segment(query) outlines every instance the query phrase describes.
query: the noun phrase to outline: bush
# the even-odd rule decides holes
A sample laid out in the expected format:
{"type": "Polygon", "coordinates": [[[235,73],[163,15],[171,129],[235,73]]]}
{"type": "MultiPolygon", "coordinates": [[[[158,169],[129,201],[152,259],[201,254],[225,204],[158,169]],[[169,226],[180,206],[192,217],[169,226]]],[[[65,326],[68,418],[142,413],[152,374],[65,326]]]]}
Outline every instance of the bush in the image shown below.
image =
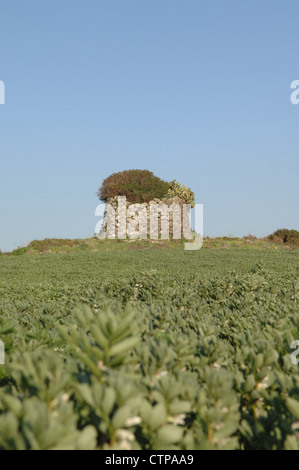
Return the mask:
{"type": "Polygon", "coordinates": [[[100,200],[105,201],[109,198],[117,196],[125,196],[131,203],[139,203],[148,202],[155,198],[162,198],[166,195],[169,188],[169,183],[162,180],[151,172],[147,170],[126,170],[111,175],[104,180],[97,194],[100,200]]]}
{"type": "Polygon", "coordinates": [[[52,250],[59,247],[66,247],[64,246],[73,247],[77,246],[80,244],[80,240],[76,239],[75,240],[67,239],[45,239],[43,240],[35,240],[29,243],[28,248],[28,249],[32,249],[36,250],[40,252],[52,250]]]}
{"type": "Polygon", "coordinates": [[[28,251],[28,248],[26,247],[18,247],[18,248],[12,251],[11,254],[11,255],[16,256],[20,256],[24,254],[28,251]]]}
{"type": "Polygon", "coordinates": [[[184,186],[179,183],[175,180],[173,180],[168,184],[170,184],[170,188],[168,190],[168,195],[169,197],[173,197],[177,196],[181,199],[183,200],[184,204],[190,204],[192,208],[195,206],[195,196],[191,189],[184,186]]]}
{"type": "Polygon", "coordinates": [[[243,237],[244,240],[253,241],[257,240],[257,237],[255,235],[249,234],[248,235],[243,237]]]}
{"type": "Polygon", "coordinates": [[[299,245],[299,231],[295,230],[283,229],[278,229],[272,234],[267,237],[272,241],[278,243],[282,243],[295,245],[299,245]]]}

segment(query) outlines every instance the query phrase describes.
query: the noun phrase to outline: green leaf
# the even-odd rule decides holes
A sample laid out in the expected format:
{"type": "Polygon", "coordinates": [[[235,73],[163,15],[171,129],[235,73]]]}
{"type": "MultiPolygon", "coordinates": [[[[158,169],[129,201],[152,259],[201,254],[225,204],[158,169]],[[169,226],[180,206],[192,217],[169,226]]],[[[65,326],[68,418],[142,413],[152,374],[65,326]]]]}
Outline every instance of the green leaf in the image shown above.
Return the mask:
{"type": "Polygon", "coordinates": [[[254,389],[256,382],[253,374],[249,374],[251,375],[248,375],[244,384],[244,391],[247,393],[249,393],[254,389]]]}
{"type": "Polygon", "coordinates": [[[166,420],[166,411],[165,407],[163,403],[160,403],[153,407],[152,406],[149,422],[148,422],[150,429],[155,430],[163,424],[166,420]]]}
{"type": "Polygon", "coordinates": [[[102,401],[102,407],[104,411],[107,415],[111,415],[110,414],[116,401],[116,394],[115,390],[111,387],[107,387],[109,388],[106,388],[104,393],[104,397],[102,401]]]}
{"type": "Polygon", "coordinates": [[[86,427],[80,433],[80,435],[77,441],[76,449],[79,450],[93,450],[96,448],[97,442],[97,432],[95,428],[90,425],[86,427]]]}
{"type": "Polygon", "coordinates": [[[109,350],[110,356],[113,356],[118,355],[127,351],[131,349],[138,344],[139,340],[139,338],[137,337],[132,337],[124,340],[119,343],[118,343],[111,347],[110,352],[109,350]]]}
{"type": "Polygon", "coordinates": [[[124,406],[120,408],[119,408],[114,415],[112,420],[112,424],[114,428],[114,429],[118,429],[124,427],[129,417],[131,417],[131,411],[129,407],[124,406]]]}
{"type": "Polygon", "coordinates": [[[192,407],[191,408],[191,403],[188,401],[184,401],[174,400],[169,406],[169,410],[172,415],[176,415],[190,412],[192,407]]]}
{"type": "Polygon", "coordinates": [[[157,435],[157,440],[160,445],[160,443],[166,445],[174,444],[178,442],[182,439],[184,431],[183,428],[177,427],[179,426],[170,425],[166,425],[158,430],[157,435]]]}
{"type": "Polygon", "coordinates": [[[296,400],[292,398],[288,397],[286,400],[286,405],[291,414],[297,419],[299,419],[299,402],[296,400]]]}
{"type": "Polygon", "coordinates": [[[87,384],[80,384],[76,385],[76,389],[77,389],[80,395],[87,404],[92,407],[95,407],[95,404],[93,395],[91,387],[87,384]]]}

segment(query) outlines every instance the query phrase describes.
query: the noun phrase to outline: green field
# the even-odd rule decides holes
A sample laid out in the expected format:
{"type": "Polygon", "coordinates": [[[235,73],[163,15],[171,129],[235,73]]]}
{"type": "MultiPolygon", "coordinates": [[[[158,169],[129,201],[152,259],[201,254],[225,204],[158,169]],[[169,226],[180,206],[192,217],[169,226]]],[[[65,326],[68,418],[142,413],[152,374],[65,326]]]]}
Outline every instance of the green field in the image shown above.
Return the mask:
{"type": "Polygon", "coordinates": [[[291,364],[292,341],[299,339],[299,249],[283,249],[257,242],[253,246],[216,240],[207,242],[202,250],[186,253],[180,243],[174,247],[148,246],[147,242],[134,244],[124,249],[117,242],[95,252],[93,244],[67,253],[45,253],[17,256],[0,256],[0,338],[5,344],[5,365],[0,365],[0,449],[295,449],[299,449],[299,365],[291,364]]]}

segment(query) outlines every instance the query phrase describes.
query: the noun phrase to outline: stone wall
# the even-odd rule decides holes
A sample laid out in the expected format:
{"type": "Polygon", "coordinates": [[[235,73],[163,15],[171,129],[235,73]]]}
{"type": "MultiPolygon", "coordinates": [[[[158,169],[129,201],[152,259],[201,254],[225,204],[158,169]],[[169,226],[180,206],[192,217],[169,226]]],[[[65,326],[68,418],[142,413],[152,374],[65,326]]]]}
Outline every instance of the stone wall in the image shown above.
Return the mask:
{"type": "Polygon", "coordinates": [[[128,237],[132,239],[143,239],[147,238],[156,239],[167,239],[171,238],[176,239],[192,239],[191,229],[189,219],[190,206],[184,204],[182,200],[177,196],[173,198],[154,199],[148,203],[134,204],[122,197],[116,197],[107,200],[105,208],[104,220],[102,226],[101,233],[97,235],[100,238],[107,238],[111,239],[116,238],[124,239],[128,237]]]}

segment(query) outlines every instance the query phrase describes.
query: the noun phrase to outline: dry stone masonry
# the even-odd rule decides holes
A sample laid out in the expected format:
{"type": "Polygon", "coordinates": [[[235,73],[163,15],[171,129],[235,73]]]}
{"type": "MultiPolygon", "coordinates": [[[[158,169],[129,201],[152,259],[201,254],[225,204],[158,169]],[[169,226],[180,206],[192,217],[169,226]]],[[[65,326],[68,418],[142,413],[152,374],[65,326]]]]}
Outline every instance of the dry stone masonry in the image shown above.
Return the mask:
{"type": "Polygon", "coordinates": [[[137,204],[133,204],[124,197],[116,196],[107,200],[106,203],[103,223],[101,231],[98,237],[111,239],[115,238],[124,239],[128,237],[131,239],[144,239],[148,238],[155,239],[192,239],[192,235],[190,223],[190,205],[184,204],[182,200],[178,197],[158,199],[154,199],[148,203],[137,204]]]}

